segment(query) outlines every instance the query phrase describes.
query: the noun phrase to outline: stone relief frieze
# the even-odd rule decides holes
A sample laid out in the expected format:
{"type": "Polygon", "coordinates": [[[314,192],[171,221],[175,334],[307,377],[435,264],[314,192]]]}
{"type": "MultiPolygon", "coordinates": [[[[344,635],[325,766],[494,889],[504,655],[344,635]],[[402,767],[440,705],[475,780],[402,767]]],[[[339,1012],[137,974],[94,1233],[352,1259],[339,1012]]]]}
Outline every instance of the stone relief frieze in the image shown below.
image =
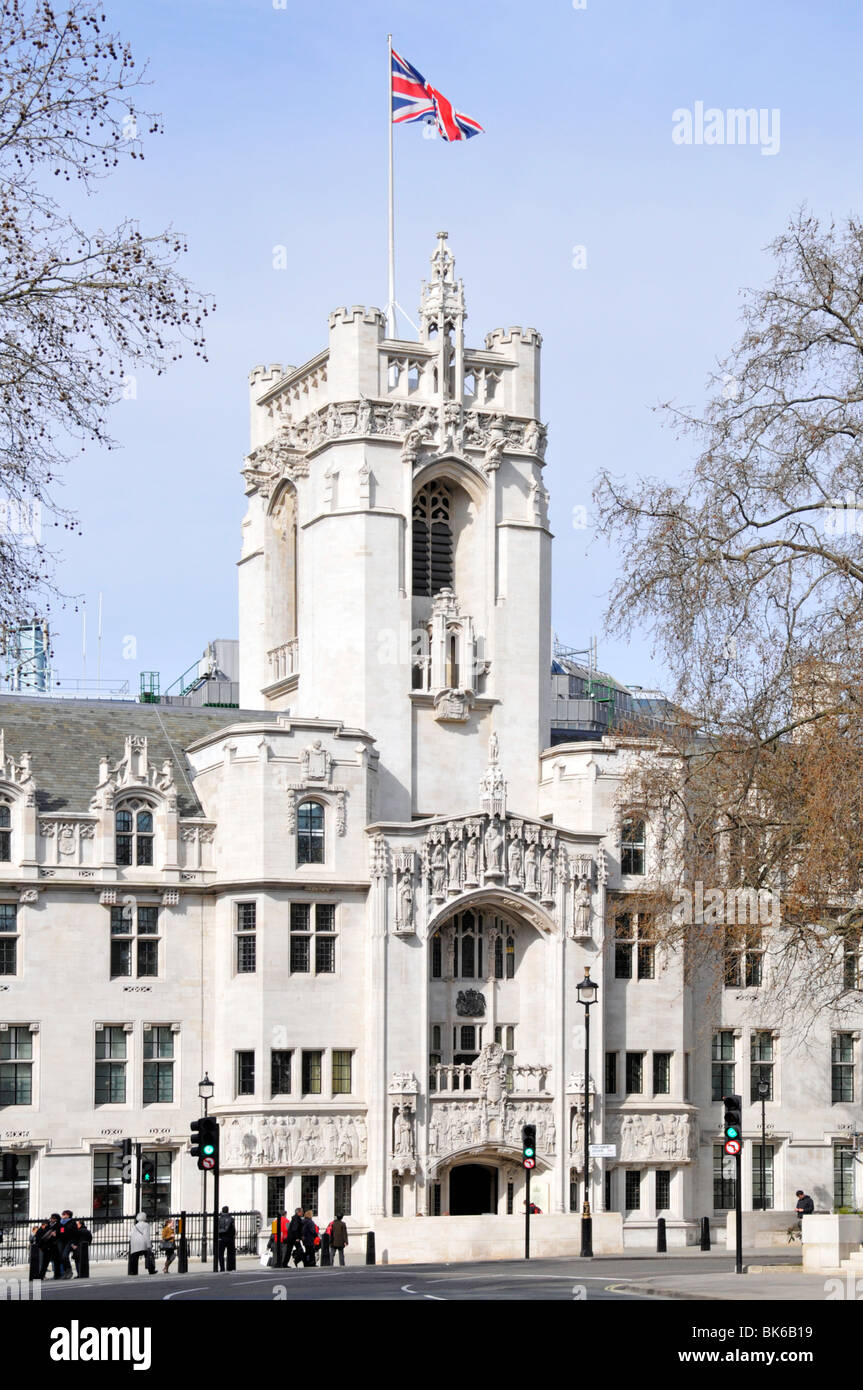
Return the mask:
{"type": "Polygon", "coordinates": [[[627,1112],[607,1115],[604,1133],[609,1141],[618,1145],[618,1161],[667,1162],[682,1162],[691,1160],[697,1143],[697,1135],[694,1117],[688,1112],[663,1111],[650,1113],[627,1112]]]}
{"type": "Polygon", "coordinates": [[[223,1167],[230,1169],[281,1167],[332,1167],[365,1166],[368,1140],[366,1120],[363,1115],[322,1112],[301,1114],[244,1116],[222,1120],[223,1167]]]}
{"type": "Polygon", "coordinates": [[[308,454],[337,439],[360,436],[402,439],[402,458],[415,466],[424,462],[423,450],[438,453],[474,451],[482,454],[481,465],[487,474],[498,468],[504,452],[529,454],[542,463],[545,457],[548,430],[539,421],[519,419],[492,409],[465,409],[455,401],[443,401],[439,406],[412,404],[403,400],[383,402],[362,398],[356,401],[331,402],[294,421],[281,424],[272,439],[253,450],[246,458],[242,473],[248,487],[267,499],[282,477],[291,481],[308,476],[308,454]]]}
{"type": "Polygon", "coordinates": [[[524,1123],[535,1123],[537,1128],[537,1149],[548,1156],[555,1155],[557,1137],[551,1101],[547,1098],[529,1103],[507,1102],[499,1111],[483,1096],[475,1100],[447,1100],[434,1098],[430,1110],[428,1130],[428,1149],[430,1155],[439,1158],[458,1151],[491,1143],[517,1148],[521,1146],[521,1128],[524,1123]]]}

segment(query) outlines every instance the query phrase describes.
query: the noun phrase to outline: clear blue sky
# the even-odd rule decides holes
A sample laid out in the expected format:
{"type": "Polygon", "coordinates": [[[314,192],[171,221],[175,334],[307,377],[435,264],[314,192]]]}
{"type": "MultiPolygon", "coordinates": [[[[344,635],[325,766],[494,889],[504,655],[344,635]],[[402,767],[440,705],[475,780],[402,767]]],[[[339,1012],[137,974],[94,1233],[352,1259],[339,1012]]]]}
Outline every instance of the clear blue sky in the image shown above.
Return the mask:
{"type": "MultiPolygon", "coordinates": [[[[107,13],[150,69],[149,107],[164,116],[165,136],[145,139],[145,164],[129,166],[106,187],[88,213],[94,224],[129,213],[154,230],[170,223],[187,234],[186,274],[218,300],[209,333],[209,364],[189,361],[160,379],[141,375],[136,397],[114,409],[115,452],[88,451],[69,471],[62,499],[82,518],[83,538],[67,539],[57,577],[67,592],[86,594],[92,640],[98,592],[104,592],[103,675],[137,680],[140,669],[161,670],[163,688],[199,655],[207,639],[237,633],[236,568],[244,501],[239,472],[247,445],[247,373],[256,363],[300,363],[325,346],[327,312],[341,303],[383,304],[386,297],[386,37],[460,108],[483,123],[487,133],[459,146],[426,139],[418,126],[397,130],[397,296],[412,316],[437,229],[446,227],[466,289],[471,343],[499,324],[533,325],[543,333],[543,416],[549,425],[548,465],[554,550],[554,625],[561,638],[578,647],[599,634],[601,666],[645,686],[662,680],[646,639],[625,647],[603,639],[604,596],[617,561],[601,541],[570,526],[573,506],[589,504],[593,475],[602,464],[628,476],[679,471],[690,457],[650,409],[661,399],[700,407],[708,373],[736,337],[740,286],[762,283],[769,269],[763,250],[803,200],[825,218],[863,211],[860,150],[863,11],[840,0],[724,0],[589,0],[582,11],[567,0],[476,0],[469,6],[449,0],[288,0],[284,9],[267,0],[114,0],[107,13]],[[675,145],[671,112],[699,101],[712,106],[780,109],[781,149],[771,158],[755,147],[675,145]],[[275,245],[287,246],[289,269],[273,270],[275,245]],[[573,269],[573,246],[586,246],[587,269],[573,269]]],[[[55,614],[55,668],[60,677],[80,675],[80,618],[69,611],[55,614]]],[[[88,642],[88,675],[95,675],[95,640],[88,642]]]]}

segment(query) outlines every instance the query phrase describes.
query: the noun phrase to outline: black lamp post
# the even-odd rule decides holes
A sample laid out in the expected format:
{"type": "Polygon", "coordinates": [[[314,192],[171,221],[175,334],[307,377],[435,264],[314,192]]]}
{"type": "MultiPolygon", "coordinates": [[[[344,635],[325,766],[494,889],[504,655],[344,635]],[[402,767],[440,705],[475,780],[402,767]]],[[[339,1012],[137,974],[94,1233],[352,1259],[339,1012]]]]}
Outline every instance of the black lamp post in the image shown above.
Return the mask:
{"type": "Polygon", "coordinates": [[[761,1142],[760,1165],[760,1179],[761,1195],[760,1210],[766,1210],[766,1133],[765,1102],[769,1094],[770,1086],[763,1073],[757,1085],[757,1093],[761,1103],[761,1142]]]}
{"type": "MultiPolygon", "coordinates": [[[[203,1212],[202,1231],[201,1260],[206,1263],[207,1259],[207,1173],[206,1168],[203,1172],[203,1191],[202,1208],[203,1212]]],[[[210,1079],[206,1071],[198,1087],[198,1093],[203,1102],[204,1108],[204,1117],[208,1116],[208,1103],[214,1093],[214,1084],[210,1079]]]]}
{"type": "Polygon", "coordinates": [[[584,978],[577,987],[579,1001],[585,1009],[584,1108],[584,1153],[583,1157],[584,1187],[584,1197],[582,1213],[582,1228],[581,1257],[593,1257],[592,1238],[592,1220],[589,1196],[589,1087],[590,1080],[589,1059],[589,1011],[591,1006],[597,1002],[598,986],[590,979],[589,967],[584,966],[584,978]]]}

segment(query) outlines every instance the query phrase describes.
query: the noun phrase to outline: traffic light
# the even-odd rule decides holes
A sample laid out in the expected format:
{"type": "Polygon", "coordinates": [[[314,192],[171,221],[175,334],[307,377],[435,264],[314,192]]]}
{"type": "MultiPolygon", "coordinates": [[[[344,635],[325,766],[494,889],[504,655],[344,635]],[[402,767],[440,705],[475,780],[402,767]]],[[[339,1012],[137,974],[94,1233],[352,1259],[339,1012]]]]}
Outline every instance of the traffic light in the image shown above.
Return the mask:
{"type": "Polygon", "coordinates": [[[741,1152],[743,1143],[742,1126],[742,1097],[738,1095],[730,1095],[723,1098],[724,1110],[724,1152],[729,1155],[735,1155],[741,1152]]]}
{"type": "Polygon", "coordinates": [[[523,1167],[529,1170],[534,1168],[536,1164],[536,1126],[532,1124],[524,1124],[522,1128],[522,1139],[523,1167]]]}
{"type": "Polygon", "coordinates": [[[219,1155],[219,1121],[214,1117],[204,1117],[191,1123],[191,1155],[196,1158],[199,1170],[210,1171],[218,1167],[219,1155]]]}
{"type": "Polygon", "coordinates": [[[129,1138],[125,1138],[116,1145],[121,1157],[121,1180],[123,1184],[130,1184],[133,1180],[133,1164],[132,1160],[133,1150],[133,1141],[129,1138]]]}
{"type": "Polygon", "coordinates": [[[17,1175],[17,1157],[15,1153],[3,1153],[0,1163],[2,1166],[2,1173],[0,1173],[0,1179],[5,1183],[14,1183],[17,1175]]]}
{"type": "Polygon", "coordinates": [[[155,1164],[152,1160],[144,1159],[142,1163],[141,1178],[142,1183],[147,1184],[153,1184],[156,1180],[155,1164]]]}

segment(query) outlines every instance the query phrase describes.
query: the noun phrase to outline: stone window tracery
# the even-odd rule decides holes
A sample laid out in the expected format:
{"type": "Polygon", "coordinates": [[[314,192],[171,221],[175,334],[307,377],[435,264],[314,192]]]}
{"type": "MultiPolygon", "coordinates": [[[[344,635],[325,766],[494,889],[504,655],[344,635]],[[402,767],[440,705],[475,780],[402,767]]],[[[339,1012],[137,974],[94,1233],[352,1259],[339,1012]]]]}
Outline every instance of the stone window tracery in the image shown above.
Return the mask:
{"type": "Polygon", "coordinates": [[[436,480],[424,486],[416,495],[413,505],[412,534],[412,561],[413,593],[415,597],[432,597],[444,588],[452,588],[453,580],[452,488],[445,480],[436,480]]]}
{"type": "Polygon", "coordinates": [[[152,810],[144,801],[132,801],[125,804],[115,812],[116,862],[118,866],[153,866],[154,824],[152,810]]]}

